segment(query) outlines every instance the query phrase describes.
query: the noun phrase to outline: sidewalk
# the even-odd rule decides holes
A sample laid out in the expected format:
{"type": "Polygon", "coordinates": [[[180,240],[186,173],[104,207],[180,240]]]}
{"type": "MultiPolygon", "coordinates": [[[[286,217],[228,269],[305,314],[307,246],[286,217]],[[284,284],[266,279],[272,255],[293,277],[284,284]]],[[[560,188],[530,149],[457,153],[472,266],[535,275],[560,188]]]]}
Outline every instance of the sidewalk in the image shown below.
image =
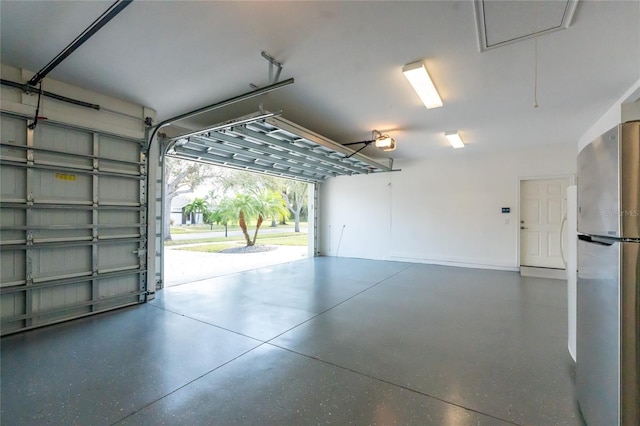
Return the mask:
{"type": "MultiPolygon", "coordinates": [[[[196,232],[174,233],[171,236],[173,241],[189,240],[211,238],[222,237],[226,236],[224,231],[207,231],[205,232],[196,232]]],[[[272,228],[267,226],[268,227],[260,227],[260,235],[276,233],[294,233],[294,226],[289,226],[272,228]]],[[[242,231],[238,230],[228,230],[228,237],[237,236],[243,236],[242,231]]],[[[301,226],[301,233],[307,233],[307,226],[301,226]]],[[[253,235],[254,229],[249,229],[250,235],[253,235]]]]}
{"type": "Polygon", "coordinates": [[[164,286],[168,287],[220,276],[302,259],[307,257],[307,247],[293,246],[278,246],[274,251],[246,254],[231,254],[209,253],[180,250],[174,247],[165,247],[164,274],[164,286]]]}

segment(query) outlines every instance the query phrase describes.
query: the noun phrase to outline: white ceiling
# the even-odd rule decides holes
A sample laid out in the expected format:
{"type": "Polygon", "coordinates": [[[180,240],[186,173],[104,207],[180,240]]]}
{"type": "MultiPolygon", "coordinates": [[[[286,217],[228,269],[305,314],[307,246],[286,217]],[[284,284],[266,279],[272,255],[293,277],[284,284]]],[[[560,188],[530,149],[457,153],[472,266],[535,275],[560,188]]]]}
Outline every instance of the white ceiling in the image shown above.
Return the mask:
{"type": "MultiPolygon", "coordinates": [[[[154,108],[163,119],[252,90],[248,84],[267,85],[269,66],[259,53],[264,50],[285,65],[280,79],[295,77],[296,83],[265,96],[265,108],[282,111],[284,117],[343,144],[368,138],[374,128],[388,133],[399,142],[393,158],[418,158],[507,149],[512,147],[574,142],[640,77],[640,1],[580,1],[570,28],[538,37],[538,108],[534,108],[534,41],[527,40],[479,53],[472,1],[280,2],[197,2],[136,0],[50,74],[53,78],[154,108]],[[442,108],[426,110],[401,73],[403,64],[423,59],[445,103],[442,108]],[[465,150],[451,150],[442,132],[458,128],[468,146],[465,150]]],[[[38,71],[108,7],[111,2],[1,1],[1,63],[38,71]]],[[[242,115],[258,109],[257,100],[226,114],[242,115]]],[[[500,31],[516,30],[524,24],[516,19],[500,31]]],[[[217,117],[204,117],[192,126],[213,124],[217,117]]],[[[371,146],[363,152],[374,157],[385,156],[371,146]]]]}

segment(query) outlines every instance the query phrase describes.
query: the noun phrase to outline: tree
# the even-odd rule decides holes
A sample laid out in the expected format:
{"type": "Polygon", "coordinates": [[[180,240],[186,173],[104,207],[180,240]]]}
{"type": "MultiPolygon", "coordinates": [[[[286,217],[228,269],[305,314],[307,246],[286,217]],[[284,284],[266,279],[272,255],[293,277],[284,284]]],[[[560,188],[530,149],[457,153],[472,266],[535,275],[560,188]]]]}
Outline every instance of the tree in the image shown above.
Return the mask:
{"type": "Polygon", "coordinates": [[[185,206],[184,210],[186,214],[192,216],[192,223],[196,224],[198,221],[198,214],[200,214],[203,219],[208,211],[208,204],[206,200],[200,198],[196,198],[185,206]]]}
{"type": "Polygon", "coordinates": [[[164,180],[165,184],[164,203],[164,221],[163,225],[165,240],[171,240],[170,227],[171,205],[173,199],[177,196],[184,194],[191,193],[207,178],[214,176],[214,173],[204,164],[172,158],[166,158],[164,180]]]}
{"type": "MultiPolygon", "coordinates": [[[[289,213],[285,206],[284,200],[282,196],[279,192],[271,190],[263,191],[258,198],[261,207],[260,210],[260,214],[265,217],[270,217],[281,216],[284,218],[288,217],[289,213]]],[[[257,236],[259,225],[255,231],[254,242],[257,236]]]]}
{"type": "Polygon", "coordinates": [[[307,202],[307,196],[308,184],[303,182],[291,180],[286,180],[285,187],[282,193],[282,198],[284,199],[286,207],[294,216],[295,223],[294,228],[294,232],[300,232],[300,212],[307,202]]]}
{"type": "Polygon", "coordinates": [[[205,223],[210,224],[212,230],[214,223],[224,225],[225,229],[225,238],[229,237],[228,236],[228,222],[235,219],[235,217],[230,218],[225,216],[222,212],[219,205],[215,210],[208,211],[205,216],[205,223]]]}
{"type": "Polygon", "coordinates": [[[223,222],[229,221],[237,219],[243,234],[246,242],[246,246],[254,246],[258,233],[265,217],[269,217],[274,214],[287,214],[288,212],[284,206],[283,200],[279,193],[272,191],[263,191],[259,194],[247,193],[239,193],[233,198],[228,197],[222,200],[219,205],[214,214],[223,222]],[[256,224],[253,238],[250,237],[248,230],[247,222],[256,218],[256,224]]]}

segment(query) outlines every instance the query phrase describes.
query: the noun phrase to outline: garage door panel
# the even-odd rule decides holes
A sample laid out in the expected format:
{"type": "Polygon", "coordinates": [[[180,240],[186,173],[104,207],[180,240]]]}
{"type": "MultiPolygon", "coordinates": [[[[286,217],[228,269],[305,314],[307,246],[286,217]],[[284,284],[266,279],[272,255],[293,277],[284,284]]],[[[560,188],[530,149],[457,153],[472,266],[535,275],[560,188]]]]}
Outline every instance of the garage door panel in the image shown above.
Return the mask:
{"type": "Polygon", "coordinates": [[[26,170],[23,168],[17,167],[10,165],[3,165],[0,168],[0,196],[3,202],[26,202],[26,170]]]}
{"type": "Polygon", "coordinates": [[[48,122],[40,123],[31,137],[25,119],[2,113],[2,202],[0,212],[1,265],[0,308],[2,335],[144,301],[146,270],[146,242],[143,230],[146,225],[145,187],[146,183],[146,165],[141,151],[144,141],[118,137],[48,122]]]}
{"type": "Polygon", "coordinates": [[[24,228],[26,224],[26,214],[25,209],[8,207],[3,207],[0,211],[0,241],[4,244],[9,244],[24,243],[26,240],[26,235],[24,230],[18,228],[24,228]]]}
{"type": "Polygon", "coordinates": [[[99,166],[99,170],[102,172],[118,173],[136,176],[140,174],[140,165],[131,163],[122,163],[113,161],[105,160],[100,160],[99,166]]]}
{"type": "Polygon", "coordinates": [[[0,157],[7,160],[18,162],[26,163],[26,149],[22,148],[18,148],[4,145],[4,146],[0,147],[0,157]]]}
{"type": "Polygon", "coordinates": [[[91,156],[93,153],[93,134],[82,130],[75,130],[71,128],[45,125],[39,125],[35,130],[34,147],[39,148],[77,155],[91,156]]]}
{"type": "Polygon", "coordinates": [[[100,178],[99,187],[100,205],[140,206],[140,180],[136,179],[107,176],[100,178]]]}
{"type": "MultiPolygon", "coordinates": [[[[26,313],[25,293],[12,293],[0,295],[0,307],[3,318],[12,318],[24,316],[26,313]]],[[[1,330],[3,334],[9,332],[18,330],[24,327],[24,320],[10,321],[3,320],[1,323],[1,330]]]]}
{"type": "MultiPolygon", "coordinates": [[[[111,299],[122,296],[131,295],[135,295],[139,288],[139,277],[136,275],[129,275],[127,276],[117,277],[100,280],[98,295],[98,299],[102,300],[111,299]]],[[[113,302],[105,302],[101,306],[102,308],[113,302]]]]}
{"type": "Polygon", "coordinates": [[[99,238],[103,239],[126,238],[141,238],[140,227],[111,227],[109,228],[100,229],[99,238]]]}
{"type": "Polygon", "coordinates": [[[27,131],[26,121],[22,119],[8,116],[2,116],[0,119],[0,140],[4,143],[8,143],[16,145],[26,145],[27,137],[27,131]]]}
{"type": "Polygon", "coordinates": [[[33,155],[33,160],[36,165],[55,166],[67,169],[68,168],[83,170],[89,171],[93,169],[93,160],[90,158],[75,157],[65,153],[61,153],[41,152],[35,151],[33,155]]]}
{"type": "Polygon", "coordinates": [[[33,217],[34,230],[32,231],[34,243],[47,242],[74,241],[92,240],[92,212],[85,210],[77,210],[61,209],[53,210],[48,209],[44,210],[34,210],[33,217]]]}
{"type": "Polygon", "coordinates": [[[129,140],[119,138],[106,135],[101,135],[99,140],[98,149],[98,156],[102,159],[118,160],[122,162],[140,162],[140,145],[129,140]]]}
{"type": "Polygon", "coordinates": [[[339,144],[274,114],[261,111],[229,121],[215,125],[197,132],[191,132],[182,136],[176,136],[168,140],[170,146],[167,155],[175,157],[234,168],[243,169],[310,182],[322,182],[326,177],[342,175],[365,174],[390,171],[392,167],[383,165],[358,152],[339,144]]]}
{"type": "Polygon", "coordinates": [[[98,212],[98,224],[101,226],[107,226],[111,225],[118,226],[139,223],[140,217],[140,212],[136,210],[103,210],[98,212]]]}
{"type": "Polygon", "coordinates": [[[0,287],[6,287],[24,284],[26,281],[26,270],[25,266],[26,258],[26,254],[24,250],[4,250],[0,252],[0,287]]]}
{"type": "Polygon", "coordinates": [[[99,246],[98,263],[98,272],[103,273],[130,269],[138,269],[140,266],[139,247],[139,243],[133,242],[116,243],[112,242],[108,244],[103,244],[99,246]]]}
{"type": "Polygon", "coordinates": [[[92,273],[91,253],[92,249],[88,244],[84,246],[57,246],[49,248],[42,248],[33,250],[31,255],[33,272],[32,273],[32,278],[34,282],[38,282],[75,277],[89,275],[92,273]]]}
{"type": "Polygon", "coordinates": [[[37,169],[33,171],[34,175],[33,180],[33,198],[34,202],[43,203],[56,203],[92,205],[92,176],[87,174],[75,173],[71,173],[67,171],[41,170],[37,169]]]}
{"type": "Polygon", "coordinates": [[[110,210],[108,211],[100,211],[98,216],[99,232],[98,237],[102,239],[107,238],[137,238],[141,237],[141,226],[126,226],[133,224],[140,223],[140,212],[135,210],[128,211],[118,210],[110,210]]]}
{"type": "Polygon", "coordinates": [[[56,315],[64,315],[68,314],[68,308],[75,309],[75,313],[83,313],[89,311],[89,306],[83,306],[77,307],[77,305],[84,305],[92,300],[92,286],[91,282],[81,282],[56,287],[40,289],[33,298],[32,307],[35,320],[41,320],[47,318],[56,318],[56,315]],[[58,314],[52,314],[56,311],[65,311],[58,314]]]}

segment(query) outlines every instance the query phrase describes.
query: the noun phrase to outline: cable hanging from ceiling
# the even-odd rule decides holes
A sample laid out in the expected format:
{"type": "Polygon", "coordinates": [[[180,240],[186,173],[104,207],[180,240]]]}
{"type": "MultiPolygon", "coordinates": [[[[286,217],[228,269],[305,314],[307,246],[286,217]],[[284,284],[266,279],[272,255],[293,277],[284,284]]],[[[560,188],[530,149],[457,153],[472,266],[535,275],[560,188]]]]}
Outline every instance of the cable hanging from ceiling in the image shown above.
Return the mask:
{"type": "Polygon", "coordinates": [[[533,92],[534,98],[534,103],[533,107],[538,109],[538,101],[537,97],[538,93],[538,41],[539,33],[538,35],[539,21],[539,4],[536,4],[536,12],[535,27],[533,32],[534,36],[534,94],[533,92]]]}

